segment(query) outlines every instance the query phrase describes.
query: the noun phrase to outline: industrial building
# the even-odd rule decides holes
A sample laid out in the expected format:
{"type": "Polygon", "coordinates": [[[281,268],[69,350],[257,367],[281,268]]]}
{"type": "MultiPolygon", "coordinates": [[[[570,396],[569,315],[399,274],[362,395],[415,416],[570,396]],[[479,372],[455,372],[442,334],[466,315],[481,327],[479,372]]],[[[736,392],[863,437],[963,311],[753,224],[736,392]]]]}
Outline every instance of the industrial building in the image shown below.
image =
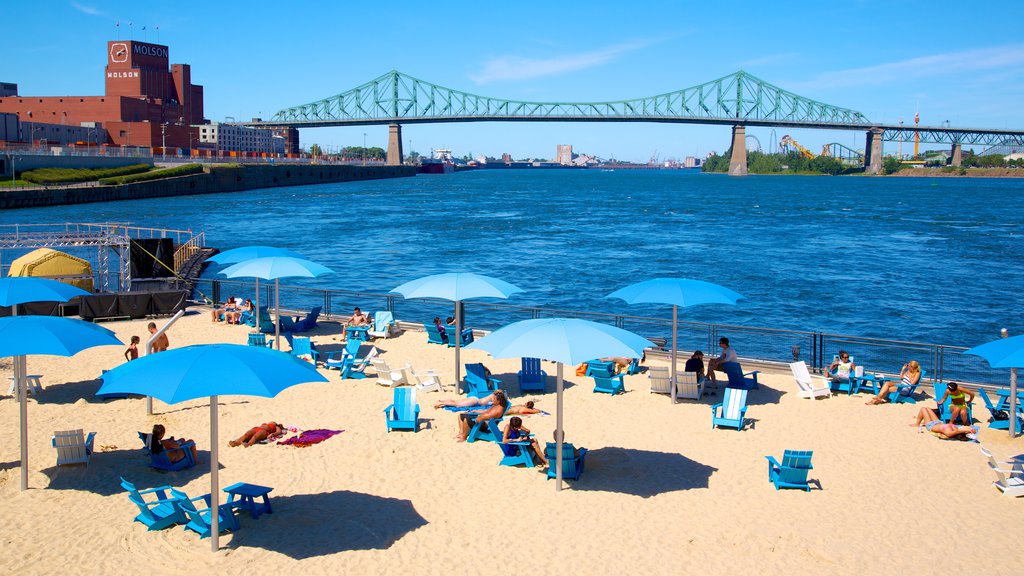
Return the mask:
{"type": "Polygon", "coordinates": [[[274,134],[268,129],[254,128],[232,124],[213,123],[194,126],[198,132],[200,146],[212,147],[216,150],[281,154],[285,154],[285,138],[274,134]]]}

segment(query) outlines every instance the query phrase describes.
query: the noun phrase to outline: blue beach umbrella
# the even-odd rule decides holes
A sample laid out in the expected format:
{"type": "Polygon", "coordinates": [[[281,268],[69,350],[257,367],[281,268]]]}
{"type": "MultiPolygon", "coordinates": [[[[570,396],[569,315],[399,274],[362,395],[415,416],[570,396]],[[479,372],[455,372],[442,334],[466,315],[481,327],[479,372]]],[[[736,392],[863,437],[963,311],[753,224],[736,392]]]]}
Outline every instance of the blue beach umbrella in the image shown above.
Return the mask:
{"type": "Polygon", "coordinates": [[[720,285],[705,281],[679,278],[656,278],[627,286],[610,294],[605,298],[617,298],[632,304],[648,303],[669,304],[673,305],[672,322],[672,357],[671,366],[672,388],[672,401],[676,404],[676,383],[678,307],[685,307],[706,304],[724,304],[735,305],[736,301],[745,297],[720,285]]]}
{"type": "Polygon", "coordinates": [[[254,277],[269,280],[273,279],[275,283],[275,348],[280,349],[279,279],[286,277],[316,277],[329,273],[334,273],[331,269],[306,259],[288,256],[268,256],[248,260],[232,265],[219,273],[230,278],[245,277],[254,277]]]}
{"type": "Polygon", "coordinates": [[[230,344],[195,345],[146,356],[113,369],[102,375],[103,384],[97,394],[120,393],[133,393],[156,397],[170,404],[205,397],[210,398],[211,438],[211,499],[212,551],[219,550],[219,520],[217,511],[219,502],[218,449],[218,397],[222,395],[236,395],[273,397],[286,388],[303,383],[329,381],[309,363],[285,353],[264,348],[230,344]]]}
{"type": "Polygon", "coordinates": [[[557,318],[544,318],[520,321],[506,326],[470,344],[467,348],[484,350],[496,358],[534,357],[557,362],[556,453],[556,489],[561,490],[562,477],[563,411],[563,364],[574,365],[595,358],[614,356],[618,357],[637,358],[642,356],[643,350],[652,344],[649,340],[633,333],[619,328],[581,319],[557,318]]]}
{"type": "Polygon", "coordinates": [[[44,278],[26,277],[5,277],[0,279],[0,306],[13,306],[19,304],[31,302],[65,302],[77,296],[90,295],[86,291],[66,283],[44,278]]]}
{"type": "Polygon", "coordinates": [[[1010,424],[1009,431],[1011,438],[1017,437],[1017,419],[1015,415],[1017,411],[1017,368],[1024,367],[1024,335],[1012,337],[1006,337],[980,345],[965,351],[964,353],[981,357],[987,361],[992,368],[1011,368],[1010,377],[1009,404],[1010,424]]]}
{"type": "MultiPolygon", "coordinates": [[[[207,260],[217,264],[228,265],[262,257],[279,256],[298,258],[304,258],[299,254],[287,249],[269,246],[255,245],[225,250],[207,260]]],[[[257,332],[261,322],[259,313],[260,307],[259,277],[255,281],[255,288],[256,308],[254,316],[257,332]]]]}
{"type": "Polygon", "coordinates": [[[461,372],[460,357],[462,326],[461,301],[473,298],[484,298],[489,297],[507,299],[510,295],[524,291],[514,285],[499,279],[474,273],[443,273],[423,277],[403,284],[390,291],[400,294],[406,299],[421,298],[439,298],[455,302],[456,329],[455,334],[455,380],[457,389],[461,389],[461,372]]]}
{"type": "Polygon", "coordinates": [[[24,381],[27,355],[45,355],[72,356],[85,349],[97,346],[122,344],[111,331],[92,323],[70,318],[46,316],[11,316],[0,318],[0,357],[13,357],[17,393],[20,405],[21,489],[26,490],[28,486],[27,451],[27,392],[24,381]]]}

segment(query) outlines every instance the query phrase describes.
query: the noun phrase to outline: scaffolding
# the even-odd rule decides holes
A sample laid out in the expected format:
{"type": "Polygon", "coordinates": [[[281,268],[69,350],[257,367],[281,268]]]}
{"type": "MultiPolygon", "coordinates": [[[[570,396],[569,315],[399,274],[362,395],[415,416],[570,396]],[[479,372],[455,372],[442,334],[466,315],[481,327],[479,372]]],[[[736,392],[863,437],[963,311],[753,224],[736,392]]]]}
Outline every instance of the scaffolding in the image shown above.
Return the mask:
{"type": "Polygon", "coordinates": [[[195,244],[194,239],[202,240],[203,233],[193,234],[191,230],[182,230],[139,227],[121,223],[57,223],[59,224],[0,225],[0,272],[4,267],[4,250],[30,250],[40,248],[65,249],[77,249],[95,247],[97,251],[96,270],[99,277],[98,287],[102,292],[129,291],[132,285],[130,252],[132,240],[148,238],[174,238],[177,246],[195,244]],[[116,283],[111,282],[111,267],[116,267],[116,283]]]}

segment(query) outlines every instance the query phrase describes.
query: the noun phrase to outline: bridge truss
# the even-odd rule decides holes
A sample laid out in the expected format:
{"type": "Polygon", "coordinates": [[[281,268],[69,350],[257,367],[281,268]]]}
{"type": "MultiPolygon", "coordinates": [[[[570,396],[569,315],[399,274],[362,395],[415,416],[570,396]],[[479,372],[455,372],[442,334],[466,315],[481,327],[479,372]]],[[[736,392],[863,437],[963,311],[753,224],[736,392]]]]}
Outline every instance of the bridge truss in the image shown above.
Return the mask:
{"type": "Polygon", "coordinates": [[[827,104],[797,95],[742,71],[703,84],[650,97],[604,102],[583,102],[569,103],[520,101],[481,96],[433,84],[396,71],[391,71],[358,87],[328,98],[278,111],[265,125],[301,127],[436,122],[496,121],[632,121],[803,126],[824,127],[866,128],[872,124],[860,112],[827,104]]]}

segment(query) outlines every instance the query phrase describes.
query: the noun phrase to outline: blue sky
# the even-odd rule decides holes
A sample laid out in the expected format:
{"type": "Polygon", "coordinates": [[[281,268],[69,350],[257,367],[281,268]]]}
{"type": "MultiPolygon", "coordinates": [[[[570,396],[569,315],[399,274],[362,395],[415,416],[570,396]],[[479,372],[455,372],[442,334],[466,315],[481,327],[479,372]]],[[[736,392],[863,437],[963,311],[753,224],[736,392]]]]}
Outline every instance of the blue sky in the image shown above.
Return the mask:
{"type": "MultiPolygon", "coordinates": [[[[394,69],[446,86],[488,96],[544,101],[595,101],[647,96],[698,84],[742,69],[798,94],[861,111],[874,121],[911,121],[917,108],[925,124],[1024,129],[1024,36],[1020,31],[1024,5],[1015,2],[986,6],[949,2],[861,2],[788,4],[755,2],[434,2],[130,2],[89,0],[29,2],[1,0],[5,22],[5,57],[0,65],[0,80],[18,83],[22,95],[101,95],[106,39],[128,38],[130,20],[135,39],[157,40],[170,46],[172,62],[191,63],[193,81],[205,86],[206,116],[211,119],[269,117],[278,109],[334,95],[394,69]]],[[[570,143],[578,151],[636,161],[699,154],[728,147],[728,128],[691,125],[611,124],[466,123],[404,126],[405,145],[419,151],[449,146],[457,155],[510,152],[516,157],[553,157],[557,143],[570,143]]],[[[353,145],[386,145],[386,126],[302,130],[302,144],[353,145]]],[[[862,149],[864,135],[850,132],[784,131],[813,149],[833,140],[862,149]]],[[[767,148],[771,129],[749,129],[767,148]]]]}

